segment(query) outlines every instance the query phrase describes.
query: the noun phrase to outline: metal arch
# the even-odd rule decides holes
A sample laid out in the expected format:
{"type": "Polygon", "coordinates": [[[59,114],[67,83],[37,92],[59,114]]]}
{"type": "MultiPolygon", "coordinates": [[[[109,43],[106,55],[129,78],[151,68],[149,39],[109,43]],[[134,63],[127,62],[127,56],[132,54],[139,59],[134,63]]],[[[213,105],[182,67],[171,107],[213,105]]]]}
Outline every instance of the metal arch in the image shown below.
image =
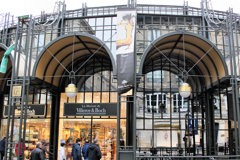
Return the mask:
{"type": "MultiPolygon", "coordinates": [[[[189,76],[188,82],[190,82],[188,83],[192,86],[193,92],[195,89],[195,92],[197,88],[199,88],[204,89],[200,87],[203,86],[200,84],[202,84],[199,78],[197,79],[197,77],[193,76],[189,76]],[[196,80],[194,80],[195,78],[196,80]],[[193,83],[194,82],[196,83],[193,83]],[[196,85],[193,85],[194,84],[196,85]]],[[[168,71],[174,73],[174,74],[178,72],[177,71],[174,67],[171,67],[170,70],[168,66],[167,66],[163,68],[164,71],[168,71]]]]}
{"type": "MultiPolygon", "coordinates": [[[[59,67],[61,63],[62,62],[64,62],[62,61],[73,53],[71,51],[68,55],[67,53],[67,57],[66,55],[61,61],[61,62],[58,63],[56,67],[59,67]]],[[[65,48],[71,46],[72,46],[72,44],[68,44],[68,45],[62,48],[56,52],[55,56],[59,53],[65,48]]],[[[47,66],[50,65],[50,64],[53,59],[53,56],[48,63],[47,66]]],[[[48,67],[45,67],[44,76],[46,74],[47,70],[48,67]]],[[[95,43],[93,43],[89,42],[87,43],[93,44],[99,46],[95,43]]],[[[104,53],[106,52],[102,52],[102,50],[99,50],[99,52],[104,53]]],[[[75,50],[75,52],[82,50],[80,49],[79,50],[75,50]]],[[[82,49],[83,51],[84,49],[87,50],[89,49],[83,48],[82,49]]],[[[79,41],[78,43],[80,43],[79,41]]],[[[66,70],[66,67],[65,68],[66,70]]],[[[54,73],[55,75],[55,72],[54,73]]]]}
{"type": "MultiPolygon", "coordinates": [[[[91,76],[95,75],[94,74],[99,72],[100,71],[112,71],[111,69],[107,68],[103,68],[102,70],[99,68],[94,72],[93,73],[91,69],[86,71],[87,72],[82,73],[88,75],[92,74],[91,76]]],[[[85,81],[86,80],[90,77],[89,75],[86,79],[86,76],[82,77],[80,75],[79,79],[77,76],[76,78],[77,80],[75,81],[79,82],[77,84],[77,88],[80,88],[78,87],[80,83],[82,85],[85,81]]],[[[63,82],[64,79],[66,79],[66,77],[61,77],[61,80],[59,82],[60,90],[63,90],[64,89],[64,85],[65,85],[63,82]]],[[[83,72],[82,70],[77,73],[82,72],[83,72]]]]}
{"type": "Polygon", "coordinates": [[[46,52],[48,48],[52,46],[52,45],[56,43],[60,40],[67,37],[76,36],[84,36],[92,39],[96,41],[103,46],[103,47],[107,52],[110,58],[112,65],[113,69],[113,73],[115,76],[117,72],[116,71],[116,66],[114,58],[111,52],[105,43],[96,37],[89,34],[78,32],[74,33],[73,33],[60,36],[55,39],[49,43],[44,47],[46,48],[42,50],[37,58],[33,68],[32,75],[34,75],[35,77],[37,67],[41,58],[45,52],[46,52]]]}
{"type": "MultiPolygon", "coordinates": [[[[207,71],[210,78],[210,82],[212,83],[212,77],[209,75],[211,75],[209,70],[207,66],[204,61],[201,61],[201,62],[205,67],[207,71]]],[[[198,59],[200,59],[200,57],[191,51],[190,51],[186,49],[185,50],[190,53],[198,59]]],[[[179,47],[175,48],[176,49],[182,50],[182,48],[177,48],[179,47]]],[[[166,49],[172,49],[170,48],[164,48],[163,51],[166,49]]],[[[192,60],[188,58],[189,61],[192,60]]],[[[157,50],[155,53],[158,52],[157,50]]],[[[194,66],[195,61],[193,64],[194,66]]],[[[147,65],[149,64],[148,62],[147,65]]],[[[153,52],[152,51],[152,53],[153,53],[153,52]]],[[[151,61],[150,62],[151,64],[151,61]]]]}
{"type": "MultiPolygon", "coordinates": [[[[172,47],[170,53],[169,51],[168,55],[165,55],[171,57],[171,55],[176,47],[180,41],[180,40],[183,36],[183,34],[182,35],[181,33],[175,42],[174,46],[172,47]]],[[[167,61],[166,59],[163,63],[163,67],[167,61]]]]}
{"type": "MultiPolygon", "coordinates": [[[[170,36],[182,34],[193,36],[202,40],[207,43],[211,46],[212,46],[214,50],[215,50],[222,62],[226,75],[227,77],[228,73],[227,64],[226,64],[224,59],[222,55],[221,54],[221,53],[213,43],[209,40],[204,37],[201,36],[194,33],[183,31],[177,31],[179,32],[174,32],[168,33],[158,38],[152,42],[150,43],[154,45],[155,44],[163,39],[168,37],[170,36]]],[[[141,75],[142,73],[143,65],[146,58],[152,47],[153,46],[149,45],[144,52],[143,56],[142,56],[139,69],[139,73],[137,74],[141,75]]]]}
{"type": "MultiPolygon", "coordinates": [[[[67,54],[66,53],[65,57],[60,60],[60,64],[61,63],[67,58],[72,55],[72,52],[71,52],[67,54]]],[[[56,66],[55,70],[54,70],[53,74],[54,76],[56,72],[60,65],[59,62],[56,66]]],[[[83,48],[75,50],[75,54],[76,53],[80,51],[86,50],[86,48],[83,48]]],[[[44,76],[45,76],[47,71],[47,69],[50,64],[51,63],[48,63],[46,68],[44,72],[44,76]]],[[[51,81],[53,81],[54,77],[53,76],[51,81]]],[[[44,80],[45,78],[45,77],[42,79],[44,80]]],[[[104,53],[106,52],[101,52],[103,53],[104,53]]],[[[90,54],[85,54],[88,55],[90,54]]],[[[102,51],[98,51],[100,52],[102,51]]]]}
{"type": "MultiPolygon", "coordinates": [[[[72,46],[72,44],[67,44],[67,45],[63,47],[56,52],[55,52],[54,56],[56,57],[60,52],[70,46],[72,46]]],[[[45,76],[47,71],[48,66],[50,65],[54,58],[55,57],[51,57],[51,58],[45,68],[43,76],[45,76]]],[[[73,52],[76,52],[82,50],[89,50],[87,48],[83,48],[81,49],[76,50],[73,52]]],[[[67,54],[63,59],[67,58],[68,56],[72,55],[72,52],[71,52],[67,54]]],[[[64,61],[61,60],[59,61],[60,63],[57,64],[57,66],[60,66],[61,63],[62,62],[64,61]]],[[[87,42],[89,44],[93,44],[97,46],[99,46],[95,43],[87,42]]],[[[75,42],[75,44],[81,44],[81,42],[75,42]]],[[[106,52],[102,52],[100,49],[99,52],[104,53],[106,52]]],[[[45,80],[45,78],[42,79],[45,80]]],[[[93,49],[95,49],[94,47],[93,49]]]]}
{"type": "MultiPolygon", "coordinates": [[[[93,72],[92,70],[87,70],[86,73],[88,75],[92,74],[93,77],[94,75],[94,74],[98,73],[102,71],[104,71],[113,71],[107,68],[102,68],[102,69],[101,71],[101,68],[97,68],[99,69],[95,69],[97,70],[93,72]]],[[[89,77],[85,79],[85,77],[81,77],[78,79],[78,83],[76,84],[78,88],[81,88],[83,84],[87,81],[89,77]]],[[[111,74],[109,78],[111,77],[112,78],[111,74]]],[[[112,85],[110,84],[109,84],[110,86],[112,85]]]]}
{"type": "MultiPolygon", "coordinates": [[[[205,82],[200,80],[204,79],[202,77],[194,76],[189,76],[187,82],[189,81],[189,83],[192,87],[193,92],[195,89],[195,92],[197,88],[201,88],[202,91],[203,89],[202,85],[203,86],[204,86],[203,82],[205,82]],[[194,81],[196,83],[191,83],[194,81]]],[[[170,71],[168,68],[170,67],[165,67],[163,68],[167,68],[162,70],[166,70],[173,73],[177,73],[177,70],[172,67],[171,67],[170,71]]]]}
{"type": "MultiPolygon", "coordinates": [[[[51,84],[53,82],[54,76],[60,65],[59,63],[58,63],[53,73],[53,78],[52,76],[51,84]]],[[[67,54],[66,55],[63,59],[61,59],[60,63],[61,63],[67,58],[72,55],[72,52],[71,52],[67,54]]],[[[86,48],[80,48],[82,49],[75,50],[75,53],[80,52],[78,51],[86,50],[86,48]]],[[[86,54],[86,55],[79,57],[73,61],[78,61],[79,58],[84,57],[90,54],[86,54]]],[[[103,56],[105,55],[100,55],[103,56]]],[[[67,66],[66,68],[68,68],[67,66]]],[[[45,73],[44,74],[45,76],[45,73]]]]}
{"type": "MultiPolygon", "coordinates": [[[[82,64],[78,62],[81,61],[79,62],[84,62],[86,58],[86,56],[82,57],[84,56],[82,56],[77,59],[76,60],[76,61],[78,65],[76,66],[77,65],[73,66],[76,68],[77,66],[77,69],[79,65],[80,65],[82,64]]],[[[112,67],[113,66],[109,67],[111,65],[107,65],[107,67],[103,67],[102,69],[104,70],[108,70],[112,71],[112,67]]],[[[58,87],[59,85],[61,89],[62,88],[62,84],[63,80],[65,77],[61,77],[61,78],[59,81],[58,87]]],[[[74,75],[78,75],[80,72],[84,71],[82,70],[84,69],[80,70],[74,75]]],[[[97,67],[95,68],[96,72],[93,73],[96,73],[99,71],[97,69],[99,68],[97,67]]],[[[66,75],[66,71],[64,71],[62,75],[66,75]]],[[[72,67],[71,66],[70,63],[67,67],[68,68],[72,67]]],[[[102,55],[97,55],[97,57],[102,57],[102,55]]],[[[76,76],[76,79],[78,79],[78,76],[76,76]]],[[[96,63],[99,64],[101,63],[96,63]]],[[[108,62],[110,62],[109,60],[108,62]]],[[[90,73],[89,71],[88,73],[90,73]]],[[[84,72],[83,74],[85,74],[84,72]]]]}
{"type": "MultiPolygon", "coordinates": [[[[197,48],[203,52],[201,53],[205,53],[204,54],[203,56],[204,56],[206,52],[200,47],[193,43],[186,41],[184,43],[191,45],[197,48]]],[[[212,63],[214,67],[215,71],[217,75],[218,76],[219,76],[217,68],[212,58],[207,54],[206,55],[212,63]]],[[[163,43],[163,45],[166,44],[168,44],[168,42],[164,42],[166,43],[163,43]]],[[[198,59],[202,62],[204,61],[201,61],[201,57],[198,59]]],[[[158,46],[162,44],[160,44],[155,47],[160,47],[158,46]]],[[[177,42],[175,41],[169,41],[172,42],[177,42]]],[[[190,53],[194,53],[192,52],[191,52],[188,50],[190,53]]],[[[155,52],[151,54],[157,53],[155,52]]],[[[183,50],[183,48],[180,49],[183,50]]],[[[196,64],[198,63],[197,61],[196,64]]],[[[181,42],[183,42],[182,40],[181,42]]],[[[208,68],[207,66],[206,68],[208,68]]],[[[211,81],[212,83],[212,80],[211,81]]]]}
{"type": "MultiPolygon", "coordinates": [[[[200,58],[198,55],[193,52],[189,50],[185,49],[185,51],[189,52],[190,53],[195,57],[198,59],[200,58]]],[[[201,63],[205,66],[206,70],[208,70],[209,71],[207,66],[204,61],[201,61],[201,63]]],[[[175,49],[179,50],[183,50],[182,48],[176,47],[175,49]]],[[[169,48],[165,48],[161,51],[167,50],[172,48],[167,47],[169,48]]],[[[152,52],[153,54],[151,56],[158,52],[157,50],[156,52],[152,52]]],[[[173,54],[177,55],[179,54],[175,53],[173,54]]],[[[209,74],[210,76],[210,72],[208,72],[209,74]]],[[[188,58],[189,59],[191,60],[192,59],[188,58]]],[[[149,63],[150,62],[146,63],[149,64],[149,63]]],[[[148,61],[150,61],[149,59],[148,61]]]]}
{"type": "MultiPolygon", "coordinates": [[[[218,77],[219,76],[219,72],[217,68],[215,63],[212,62],[214,62],[212,58],[207,54],[206,53],[202,48],[198,47],[196,44],[189,42],[185,42],[201,50],[204,54],[203,56],[206,54],[206,55],[212,63],[215,69],[217,76],[218,77]]],[[[201,56],[200,58],[202,58],[201,56]]]]}
{"type": "MultiPolygon", "coordinates": [[[[179,58],[177,54],[175,54],[171,57],[171,61],[172,59],[175,63],[178,59],[179,60],[181,61],[182,59],[179,58]]],[[[161,59],[161,55],[159,55],[155,57],[157,59],[154,59],[154,63],[159,62],[161,59]]],[[[202,75],[203,74],[199,67],[198,66],[195,70],[191,70],[193,71],[191,72],[196,71],[200,74],[202,75]]],[[[159,69],[158,68],[161,70],[162,68],[166,68],[164,66],[160,65],[155,65],[154,69],[155,71],[155,68],[159,69]],[[157,66],[161,66],[161,68],[159,67],[157,66]]],[[[193,64],[196,62],[194,62],[189,59],[188,62],[189,63],[193,64]]],[[[146,65],[145,66],[144,68],[148,68],[150,67],[146,67],[146,66],[150,66],[151,64],[151,62],[146,65]]],[[[179,64],[179,67],[182,67],[183,65],[184,64],[179,64]]],[[[167,64],[172,64],[168,62],[167,62],[167,64]]],[[[144,74],[146,73],[145,71],[144,74]]],[[[143,69],[145,70],[147,69],[143,69]]]]}
{"type": "MultiPolygon", "coordinates": [[[[170,70],[168,66],[165,67],[163,67],[162,70],[164,70],[177,74],[178,73],[176,69],[173,68],[175,67],[171,67],[170,70]]],[[[191,71],[194,72],[197,74],[203,75],[202,74],[201,70],[197,68],[197,69],[191,71]]],[[[200,85],[200,86],[204,84],[205,82],[205,80],[201,81],[200,80],[200,84],[198,81],[198,85],[200,85]]],[[[174,57],[172,57],[174,61],[177,61],[178,59],[176,56],[174,57]]],[[[196,76],[191,76],[190,74],[189,78],[192,79],[195,77],[198,77],[196,76]]],[[[189,60],[189,63],[193,64],[195,63],[189,60]]],[[[200,79],[205,79],[201,77],[200,77],[200,79]]],[[[156,69],[157,70],[156,68],[158,67],[155,67],[154,70],[156,69]]],[[[182,67],[181,63],[180,66],[182,67]]],[[[169,64],[169,62],[166,63],[169,64]]],[[[150,62],[149,65],[151,64],[150,62]]],[[[146,73],[145,71],[144,73],[146,73]]]]}

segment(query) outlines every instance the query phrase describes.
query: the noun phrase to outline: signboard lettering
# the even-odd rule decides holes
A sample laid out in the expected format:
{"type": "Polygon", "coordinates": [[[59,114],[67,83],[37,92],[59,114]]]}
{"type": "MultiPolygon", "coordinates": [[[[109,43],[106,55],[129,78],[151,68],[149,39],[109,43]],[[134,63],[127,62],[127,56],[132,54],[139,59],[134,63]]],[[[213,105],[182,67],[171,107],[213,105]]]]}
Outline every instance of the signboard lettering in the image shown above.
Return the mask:
{"type": "Polygon", "coordinates": [[[64,106],[64,116],[116,116],[117,114],[117,103],[65,103],[64,106]]]}
{"type": "MultiPolygon", "coordinates": [[[[45,116],[46,110],[46,106],[43,104],[29,104],[27,107],[27,113],[28,117],[34,117],[45,116]]],[[[22,106],[18,105],[15,108],[15,116],[20,116],[21,112],[21,107],[22,106]]],[[[4,106],[4,116],[8,117],[6,116],[8,116],[8,107],[10,106],[4,106]]],[[[13,107],[12,105],[11,107],[13,107]]]]}

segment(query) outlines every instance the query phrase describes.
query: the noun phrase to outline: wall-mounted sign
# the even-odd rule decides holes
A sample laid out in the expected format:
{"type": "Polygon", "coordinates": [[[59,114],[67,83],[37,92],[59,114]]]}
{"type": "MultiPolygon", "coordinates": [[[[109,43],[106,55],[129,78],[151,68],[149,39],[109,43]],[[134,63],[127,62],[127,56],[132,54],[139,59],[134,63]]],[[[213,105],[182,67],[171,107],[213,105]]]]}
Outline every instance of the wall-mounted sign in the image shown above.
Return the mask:
{"type": "Polygon", "coordinates": [[[117,114],[117,103],[64,103],[64,116],[116,116],[117,114]]]}
{"type": "Polygon", "coordinates": [[[13,86],[12,89],[12,97],[21,97],[22,90],[22,86],[13,86]]]}
{"type": "MultiPolygon", "coordinates": [[[[27,116],[30,117],[36,117],[45,116],[46,112],[46,106],[43,104],[29,104],[27,110],[27,116]]],[[[21,106],[19,105],[18,104],[15,108],[15,116],[17,117],[21,115],[21,106]]],[[[9,106],[4,106],[4,116],[7,117],[8,115],[8,110],[9,106]]]]}

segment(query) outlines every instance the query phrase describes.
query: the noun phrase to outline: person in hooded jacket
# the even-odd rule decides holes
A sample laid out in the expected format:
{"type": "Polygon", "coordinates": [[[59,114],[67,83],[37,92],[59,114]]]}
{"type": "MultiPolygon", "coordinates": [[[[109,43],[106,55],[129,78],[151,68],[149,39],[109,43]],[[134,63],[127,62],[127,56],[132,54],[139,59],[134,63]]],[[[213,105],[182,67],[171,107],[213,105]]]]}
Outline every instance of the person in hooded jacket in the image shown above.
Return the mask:
{"type": "Polygon", "coordinates": [[[101,153],[100,149],[98,145],[98,140],[96,140],[98,139],[94,140],[94,143],[89,145],[87,149],[86,156],[87,154],[88,160],[100,160],[102,156],[101,153]]]}
{"type": "Polygon", "coordinates": [[[72,154],[73,160],[82,160],[81,151],[81,141],[78,137],[76,140],[76,143],[73,144],[72,150],[72,154]]]}

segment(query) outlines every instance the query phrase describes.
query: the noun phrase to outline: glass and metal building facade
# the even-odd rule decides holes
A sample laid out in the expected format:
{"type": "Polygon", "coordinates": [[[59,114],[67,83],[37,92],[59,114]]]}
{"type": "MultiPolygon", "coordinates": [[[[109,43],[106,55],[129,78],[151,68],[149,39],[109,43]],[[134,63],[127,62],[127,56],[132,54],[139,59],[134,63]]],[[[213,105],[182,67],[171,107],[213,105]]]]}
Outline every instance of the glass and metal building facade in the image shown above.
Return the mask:
{"type": "Polygon", "coordinates": [[[63,138],[66,142],[66,153],[67,159],[71,159],[71,149],[77,138],[82,139],[82,146],[87,138],[91,143],[95,139],[99,140],[103,160],[122,159],[146,159],[183,158],[208,159],[212,157],[223,159],[236,158],[240,152],[240,132],[239,123],[240,119],[239,104],[239,50],[240,30],[239,17],[230,10],[226,12],[213,11],[204,7],[204,0],[200,9],[187,6],[148,5],[132,4],[118,6],[96,7],[90,7],[84,6],[76,10],[66,10],[66,4],[58,2],[58,12],[51,14],[42,13],[39,17],[23,16],[15,19],[9,14],[2,14],[0,38],[0,56],[1,62],[8,47],[15,43],[15,48],[8,57],[8,61],[6,73],[0,73],[0,111],[1,115],[0,138],[7,137],[7,144],[6,151],[8,159],[14,159],[24,156],[27,160],[37,141],[46,141],[51,154],[45,155],[50,159],[58,159],[58,149],[63,138]],[[134,83],[131,90],[121,94],[118,92],[116,51],[118,10],[136,9],[136,20],[134,52],[134,83]],[[190,97],[185,98],[180,95],[178,89],[183,82],[189,83],[192,89],[190,97]],[[69,83],[74,83],[78,89],[75,97],[70,98],[66,96],[65,89],[69,83]],[[24,155],[16,154],[21,138],[27,147],[24,155]],[[89,113],[93,109],[95,115],[89,113]],[[78,109],[73,107],[81,105],[78,109]]]}

